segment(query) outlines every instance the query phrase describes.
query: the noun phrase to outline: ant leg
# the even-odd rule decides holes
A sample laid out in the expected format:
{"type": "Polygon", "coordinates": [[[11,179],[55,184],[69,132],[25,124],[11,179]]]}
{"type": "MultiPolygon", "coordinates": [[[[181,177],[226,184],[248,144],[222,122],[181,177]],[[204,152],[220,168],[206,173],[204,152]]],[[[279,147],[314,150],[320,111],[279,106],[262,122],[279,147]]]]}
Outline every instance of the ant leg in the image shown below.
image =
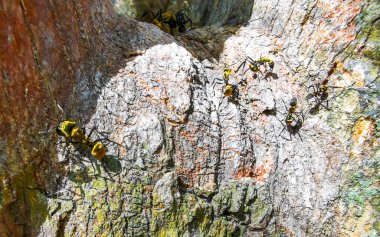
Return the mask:
{"type": "Polygon", "coordinates": [[[90,138],[90,137],[95,129],[96,129],[96,126],[92,126],[94,127],[90,130],[90,132],[87,137],[90,138]]]}
{"type": "Polygon", "coordinates": [[[299,132],[297,132],[297,134],[302,142],[303,142],[303,140],[299,132]]]}
{"type": "Polygon", "coordinates": [[[279,136],[281,136],[282,132],[284,131],[286,127],[284,126],[283,128],[278,135],[279,136]]]}
{"type": "Polygon", "coordinates": [[[115,144],[119,146],[122,146],[122,144],[120,144],[108,138],[109,137],[105,135],[104,132],[97,131],[97,133],[99,133],[103,138],[95,140],[94,142],[101,141],[107,141],[111,143],[115,144]]]}
{"type": "Polygon", "coordinates": [[[284,133],[282,132],[287,128],[287,124],[286,126],[277,116],[275,116],[279,122],[280,122],[283,127],[283,128],[278,135],[278,136],[283,138],[284,139],[288,141],[289,141],[293,140],[291,139],[291,135],[289,132],[290,136],[290,139],[286,138],[280,134],[284,133]]]}
{"type": "MultiPolygon", "coordinates": [[[[56,126],[55,126],[51,128],[46,131],[37,132],[40,134],[48,135],[46,134],[48,134],[53,130],[57,128],[56,126]]],[[[48,125],[47,123],[46,126],[46,130],[48,126],[48,125]]]]}
{"type": "MultiPolygon", "coordinates": [[[[244,69],[247,59],[247,57],[239,66],[236,70],[236,72],[240,70],[241,66],[243,66],[243,70],[244,69]]],[[[246,72],[245,70],[244,74],[246,72]]],[[[248,70],[248,69],[247,68],[247,70],[248,70]]]]}
{"type": "Polygon", "coordinates": [[[244,74],[251,69],[247,68],[244,72],[243,70],[243,74],[244,74]]]}
{"type": "Polygon", "coordinates": [[[289,138],[287,138],[281,135],[283,132],[287,127],[281,122],[281,124],[283,124],[283,128],[279,134],[278,135],[278,136],[283,138],[284,139],[288,141],[292,141],[292,137],[290,131],[289,134],[289,138]]]}
{"type": "Polygon", "coordinates": [[[321,100],[320,103],[317,104],[319,105],[326,109],[326,110],[330,110],[328,102],[328,100],[326,100],[326,105],[323,104],[321,100]]]}
{"type": "Polygon", "coordinates": [[[83,147],[80,146],[73,151],[75,152],[79,152],[83,147]]]}
{"type": "Polygon", "coordinates": [[[80,144],[81,142],[67,141],[58,141],[58,144],[63,144],[61,143],[70,144],[80,144]]]}
{"type": "Polygon", "coordinates": [[[302,109],[299,113],[301,114],[302,118],[302,124],[304,122],[305,118],[303,111],[302,109]]]}
{"type": "Polygon", "coordinates": [[[247,55],[246,60],[248,60],[248,62],[252,64],[256,63],[257,62],[250,57],[248,56],[247,55]]]}
{"type": "Polygon", "coordinates": [[[192,20],[185,14],[183,14],[185,18],[186,16],[187,20],[187,21],[184,22],[184,25],[189,22],[190,24],[191,29],[190,27],[191,30],[193,28],[192,24],[192,20]]]}
{"type": "MultiPolygon", "coordinates": [[[[281,124],[283,127],[283,129],[280,133],[286,128],[286,125],[276,116],[274,116],[281,124]]],[[[278,112],[279,112],[279,111],[278,110],[278,112]]],[[[280,113],[281,113],[281,112],[280,111],[280,113]]]]}
{"type": "Polygon", "coordinates": [[[192,24],[192,20],[185,14],[186,18],[187,17],[190,24],[191,30],[193,28],[192,24]]]}
{"type": "Polygon", "coordinates": [[[153,20],[156,19],[159,21],[161,21],[162,17],[162,11],[164,10],[160,9],[156,14],[151,13],[153,14],[153,20]]]}
{"type": "Polygon", "coordinates": [[[315,89],[314,85],[309,85],[311,86],[307,87],[307,92],[310,94],[314,95],[315,93],[315,89]],[[311,87],[313,90],[313,91],[311,94],[310,89],[311,87]]]}
{"type": "Polygon", "coordinates": [[[101,175],[101,171],[96,159],[91,159],[90,157],[89,161],[90,159],[91,167],[92,167],[94,176],[97,178],[101,175]]]}
{"type": "Polygon", "coordinates": [[[259,68],[258,72],[260,73],[261,77],[267,78],[265,77],[264,76],[264,75],[259,68]]]}
{"type": "Polygon", "coordinates": [[[147,11],[143,13],[143,14],[140,18],[141,21],[147,14],[151,13],[153,17],[155,16],[152,11],[147,11]]]}
{"type": "Polygon", "coordinates": [[[225,84],[225,83],[222,79],[218,78],[214,78],[212,89],[213,92],[214,90],[214,97],[215,95],[215,91],[214,88],[215,90],[215,85],[218,84],[225,84]],[[215,80],[222,81],[220,82],[215,82],[215,80]]]}
{"type": "Polygon", "coordinates": [[[292,141],[292,137],[290,133],[289,134],[289,138],[283,137],[285,136],[279,135],[279,136],[288,141],[292,141]]]}
{"type": "MultiPolygon", "coordinates": [[[[280,113],[281,115],[286,116],[286,114],[281,112],[281,111],[276,110],[276,112],[280,113]]],[[[279,120],[277,117],[276,118],[279,120]]],[[[282,123],[281,120],[280,122],[282,123]]]]}
{"type": "Polygon", "coordinates": [[[288,108],[285,103],[283,99],[281,99],[286,109],[287,112],[288,110],[288,108]]]}
{"type": "Polygon", "coordinates": [[[240,96],[240,91],[238,87],[236,86],[237,87],[233,90],[235,91],[236,90],[236,97],[238,102],[239,102],[240,96]]]}

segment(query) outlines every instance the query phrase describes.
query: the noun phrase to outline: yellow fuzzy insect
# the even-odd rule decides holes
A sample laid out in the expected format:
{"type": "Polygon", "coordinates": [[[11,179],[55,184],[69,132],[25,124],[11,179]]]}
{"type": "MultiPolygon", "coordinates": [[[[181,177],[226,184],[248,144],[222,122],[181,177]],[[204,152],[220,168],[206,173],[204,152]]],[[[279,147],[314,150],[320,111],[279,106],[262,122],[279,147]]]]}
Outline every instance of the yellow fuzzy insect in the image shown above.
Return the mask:
{"type": "Polygon", "coordinates": [[[82,129],[78,127],[76,122],[68,120],[65,120],[58,125],[56,129],[57,134],[61,136],[65,137],[66,140],[71,143],[80,143],[85,146],[89,147],[91,149],[91,153],[96,159],[100,160],[104,158],[106,154],[107,149],[106,148],[101,142],[93,141],[87,136],[84,133],[83,129],[82,129]]]}

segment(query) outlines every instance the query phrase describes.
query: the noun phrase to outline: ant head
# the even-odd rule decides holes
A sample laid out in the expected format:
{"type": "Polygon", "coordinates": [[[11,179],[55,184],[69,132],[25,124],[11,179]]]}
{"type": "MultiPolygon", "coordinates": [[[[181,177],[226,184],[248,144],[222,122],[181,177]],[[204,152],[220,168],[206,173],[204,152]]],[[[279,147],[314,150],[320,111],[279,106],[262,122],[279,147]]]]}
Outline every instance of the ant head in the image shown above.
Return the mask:
{"type": "Polygon", "coordinates": [[[272,60],[269,64],[270,69],[273,70],[274,66],[274,62],[272,60]]]}
{"type": "Polygon", "coordinates": [[[59,125],[56,127],[56,133],[60,136],[64,136],[64,134],[60,128],[59,125]]]}
{"type": "Polygon", "coordinates": [[[297,101],[296,97],[293,97],[290,102],[290,106],[292,106],[292,107],[297,105],[297,101]]]}
{"type": "Polygon", "coordinates": [[[224,79],[227,80],[232,73],[232,69],[227,67],[225,68],[224,69],[224,79]]]}

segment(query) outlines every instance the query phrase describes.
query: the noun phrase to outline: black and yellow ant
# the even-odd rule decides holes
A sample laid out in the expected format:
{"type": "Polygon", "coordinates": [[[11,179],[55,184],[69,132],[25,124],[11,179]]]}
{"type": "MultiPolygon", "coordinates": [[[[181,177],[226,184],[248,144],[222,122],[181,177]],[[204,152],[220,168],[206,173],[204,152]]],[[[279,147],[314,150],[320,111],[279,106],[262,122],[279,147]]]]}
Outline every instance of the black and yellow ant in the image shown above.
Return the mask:
{"type": "Polygon", "coordinates": [[[254,74],[259,73],[262,75],[262,73],[260,69],[260,66],[264,66],[266,67],[268,65],[270,69],[270,71],[272,71],[274,67],[274,61],[270,59],[267,57],[261,57],[257,60],[253,60],[251,57],[247,56],[245,60],[240,64],[236,71],[239,71],[241,67],[244,70],[246,64],[248,63],[248,69],[242,72],[244,73],[249,70],[253,72],[254,74]]]}
{"type": "Polygon", "coordinates": [[[88,136],[86,136],[84,130],[77,126],[77,123],[73,121],[67,120],[66,120],[62,122],[56,127],[56,131],[58,135],[65,137],[66,141],[66,142],[74,144],[80,144],[85,146],[86,147],[90,148],[91,152],[91,153],[96,159],[101,160],[106,156],[106,152],[107,150],[105,146],[99,141],[101,140],[96,140],[94,141],[90,139],[90,137],[95,128],[95,127],[91,130],[88,136]]]}
{"type": "Polygon", "coordinates": [[[262,57],[256,61],[261,65],[265,65],[267,64],[272,72],[273,69],[274,67],[274,61],[270,59],[267,57],[262,57]]]}
{"type": "Polygon", "coordinates": [[[235,70],[230,67],[225,67],[223,73],[223,80],[219,78],[215,78],[215,80],[220,81],[215,83],[220,84],[224,84],[223,92],[225,97],[229,97],[230,100],[238,101],[239,97],[239,92],[238,85],[243,86],[247,84],[247,83],[246,79],[242,79],[238,82],[233,78],[234,79],[229,78],[238,70],[235,70]]]}
{"type": "MultiPolygon", "coordinates": [[[[291,99],[290,104],[289,102],[290,107],[288,109],[284,101],[283,102],[287,112],[285,118],[285,123],[284,123],[279,119],[276,117],[280,122],[282,124],[283,128],[279,134],[279,136],[285,139],[286,140],[291,141],[292,139],[292,135],[297,134],[300,138],[302,142],[302,139],[299,133],[299,132],[303,125],[304,121],[304,116],[302,112],[296,112],[297,108],[297,100],[295,97],[291,99]],[[289,133],[290,139],[286,138],[281,135],[285,128],[289,133]]],[[[286,114],[284,114],[280,112],[280,113],[284,115],[286,114]]]]}
{"type": "Polygon", "coordinates": [[[251,70],[254,73],[260,72],[261,73],[260,69],[260,65],[259,63],[248,56],[247,56],[245,60],[240,64],[236,71],[239,71],[241,67],[244,71],[244,68],[247,62],[248,62],[248,69],[243,72],[244,74],[247,70],[251,70]]]}
{"type": "Polygon", "coordinates": [[[332,99],[328,99],[329,95],[329,88],[340,88],[338,87],[332,86],[328,86],[329,79],[330,77],[334,72],[338,64],[336,61],[328,72],[326,77],[322,82],[309,86],[307,90],[308,90],[309,95],[308,93],[307,99],[314,98],[315,102],[315,104],[310,111],[311,114],[317,114],[321,106],[325,108],[327,110],[329,110],[329,101],[332,99]]]}
{"type": "Polygon", "coordinates": [[[168,11],[163,12],[163,9],[161,9],[155,14],[150,11],[146,12],[142,15],[141,19],[145,17],[150,12],[153,16],[153,20],[150,22],[157,26],[161,29],[163,28],[163,24],[168,24],[168,25],[170,29],[170,34],[173,34],[173,30],[178,27],[178,32],[182,33],[186,31],[186,24],[189,23],[191,28],[193,28],[192,24],[192,20],[181,10],[174,14],[172,12],[168,11]]]}
{"type": "MultiPolygon", "coordinates": [[[[90,150],[92,156],[97,160],[101,161],[105,168],[105,172],[110,176],[109,171],[113,173],[119,173],[121,170],[121,165],[118,160],[118,156],[106,155],[107,151],[107,148],[102,141],[110,142],[121,146],[121,145],[113,141],[108,139],[104,134],[96,130],[96,127],[93,127],[88,135],[85,135],[85,129],[78,126],[77,122],[70,120],[65,120],[60,122],[56,128],[57,134],[65,138],[65,142],[71,144],[75,145],[79,145],[76,150],[77,151],[84,148],[90,150]],[[95,140],[90,138],[95,129],[103,138],[95,140]]],[[[95,171],[94,163],[90,160],[92,166],[95,171]]]]}

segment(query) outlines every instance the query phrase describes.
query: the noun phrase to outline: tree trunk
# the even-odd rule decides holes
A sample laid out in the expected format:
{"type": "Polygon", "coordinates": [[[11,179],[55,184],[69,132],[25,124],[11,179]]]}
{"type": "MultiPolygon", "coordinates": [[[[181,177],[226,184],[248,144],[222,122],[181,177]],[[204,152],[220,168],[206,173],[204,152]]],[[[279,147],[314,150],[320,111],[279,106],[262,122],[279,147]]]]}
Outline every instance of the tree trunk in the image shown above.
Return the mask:
{"type": "MultiPolygon", "coordinates": [[[[378,236],[380,229],[379,194],[379,125],[380,7],[379,1],[210,1],[188,1],[187,13],[197,27],[182,34],[175,32],[173,37],[149,23],[144,23],[116,14],[109,1],[71,1],[63,3],[52,1],[21,0],[0,2],[0,47],[1,53],[0,116],[0,236],[336,236],[378,236]],[[96,160],[84,144],[66,144],[54,129],[62,120],[72,120],[83,125],[88,134],[93,129],[90,140],[100,140],[107,148],[107,156],[101,161],[96,160]],[[235,70],[229,77],[228,83],[222,78],[225,67],[235,70]],[[233,85],[232,96],[224,96],[227,83],[233,85]],[[249,62],[237,69],[248,55],[253,60],[249,62]],[[253,68],[255,62],[259,64],[259,71],[253,68]],[[294,97],[297,105],[290,108],[294,97]],[[271,70],[270,59],[275,63],[271,70]]],[[[141,16],[147,7],[164,8],[162,1],[143,1],[130,11],[141,16]]],[[[187,1],[178,1],[172,12],[181,9],[187,1]]]]}

